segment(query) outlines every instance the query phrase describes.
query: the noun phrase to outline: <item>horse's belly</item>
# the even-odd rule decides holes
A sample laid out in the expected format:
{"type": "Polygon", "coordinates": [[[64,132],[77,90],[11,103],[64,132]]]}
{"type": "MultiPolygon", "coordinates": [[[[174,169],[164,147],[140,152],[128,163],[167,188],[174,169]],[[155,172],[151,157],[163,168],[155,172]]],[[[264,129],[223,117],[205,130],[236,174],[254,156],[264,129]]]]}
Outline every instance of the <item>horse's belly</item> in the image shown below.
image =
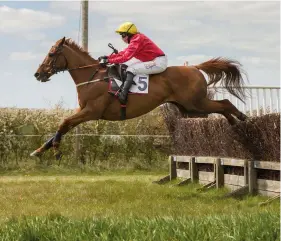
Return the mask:
{"type": "MultiPolygon", "coordinates": [[[[162,100],[154,98],[150,98],[148,95],[138,96],[140,95],[135,95],[129,97],[126,110],[126,119],[130,119],[138,117],[147,113],[151,111],[157,107],[158,106],[162,104],[162,100]]],[[[121,106],[119,102],[120,101],[114,101],[105,111],[103,114],[101,119],[114,121],[119,120],[120,120],[121,112],[121,106]]]]}

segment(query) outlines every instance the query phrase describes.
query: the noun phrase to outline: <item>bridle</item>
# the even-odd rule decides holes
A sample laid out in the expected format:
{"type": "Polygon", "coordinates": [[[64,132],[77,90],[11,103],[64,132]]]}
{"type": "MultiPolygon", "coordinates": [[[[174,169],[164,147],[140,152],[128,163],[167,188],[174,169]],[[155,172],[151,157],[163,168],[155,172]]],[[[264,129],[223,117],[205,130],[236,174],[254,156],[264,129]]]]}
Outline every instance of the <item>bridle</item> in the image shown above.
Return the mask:
{"type": "Polygon", "coordinates": [[[49,57],[53,57],[55,56],[54,60],[49,63],[51,64],[44,64],[44,63],[39,66],[51,66],[51,71],[49,71],[53,74],[56,74],[62,71],[64,71],[68,70],[68,62],[65,56],[62,51],[63,50],[63,46],[56,46],[54,52],[50,52],[48,55],[49,57]],[[57,61],[60,55],[62,55],[64,57],[65,61],[65,66],[61,68],[57,67],[56,64],[57,61]]]}
{"type": "MultiPolygon", "coordinates": [[[[55,56],[54,60],[49,63],[51,64],[42,64],[39,66],[51,66],[51,70],[49,71],[53,74],[56,74],[62,71],[69,71],[69,72],[74,70],[87,68],[92,67],[97,65],[99,64],[94,64],[72,68],[68,68],[68,63],[67,59],[63,53],[63,45],[58,45],[60,46],[56,46],[54,51],[49,53],[48,55],[49,57],[53,57],[55,56]],[[59,67],[56,66],[56,63],[59,57],[59,56],[63,56],[65,63],[64,67],[59,68],[59,67]]],[[[81,83],[77,85],[77,87],[85,84],[95,82],[100,81],[100,79],[92,81],[93,77],[99,72],[100,68],[97,68],[93,74],[91,75],[90,79],[86,82],[81,83]]]]}
{"type": "MultiPolygon", "coordinates": [[[[63,43],[62,45],[56,46],[54,51],[49,53],[49,57],[54,57],[55,55],[55,59],[49,64],[42,64],[39,66],[51,66],[51,72],[52,74],[56,74],[62,71],[69,71],[69,72],[74,70],[87,68],[95,66],[100,64],[94,64],[72,68],[68,68],[68,63],[67,59],[63,53],[63,43]],[[61,54],[64,57],[65,63],[64,67],[60,68],[56,67],[56,63],[58,58],[61,54]]],[[[87,84],[96,82],[101,81],[101,79],[97,79],[93,80],[94,76],[99,72],[100,68],[97,68],[93,74],[91,76],[87,82],[80,83],[75,86],[77,87],[87,84]]],[[[111,55],[114,53],[117,54],[118,52],[118,50],[114,48],[112,44],[110,42],[108,45],[113,51],[111,55]]],[[[47,74],[45,73],[44,73],[45,75],[47,74]]]]}

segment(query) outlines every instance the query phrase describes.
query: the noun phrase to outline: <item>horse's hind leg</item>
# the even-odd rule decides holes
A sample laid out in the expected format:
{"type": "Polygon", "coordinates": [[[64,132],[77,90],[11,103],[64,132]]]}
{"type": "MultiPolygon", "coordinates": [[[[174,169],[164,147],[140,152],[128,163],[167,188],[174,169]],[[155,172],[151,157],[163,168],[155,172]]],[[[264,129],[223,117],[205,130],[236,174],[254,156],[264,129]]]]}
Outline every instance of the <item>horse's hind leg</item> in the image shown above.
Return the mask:
{"type": "Polygon", "coordinates": [[[212,100],[206,98],[204,99],[198,103],[196,103],[196,107],[200,110],[207,113],[218,113],[224,115],[227,119],[230,124],[233,125],[237,122],[236,121],[234,117],[232,115],[236,116],[238,119],[243,121],[246,120],[247,116],[241,112],[227,99],[222,100],[218,101],[212,100]]]}
{"type": "Polygon", "coordinates": [[[232,114],[238,118],[239,120],[244,121],[248,118],[245,114],[238,110],[228,99],[223,99],[225,100],[218,101],[224,104],[225,106],[226,113],[232,114]]]}

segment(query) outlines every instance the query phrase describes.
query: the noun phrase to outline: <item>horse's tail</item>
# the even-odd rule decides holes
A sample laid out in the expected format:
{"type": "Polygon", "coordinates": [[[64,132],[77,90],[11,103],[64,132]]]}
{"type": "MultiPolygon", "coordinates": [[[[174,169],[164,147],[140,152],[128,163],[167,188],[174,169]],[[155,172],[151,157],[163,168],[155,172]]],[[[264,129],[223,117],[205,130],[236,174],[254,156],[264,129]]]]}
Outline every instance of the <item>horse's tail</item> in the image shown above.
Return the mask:
{"type": "Polygon", "coordinates": [[[219,57],[218,58],[214,58],[205,62],[195,66],[197,68],[203,71],[208,75],[209,79],[208,86],[213,84],[214,86],[220,81],[222,81],[222,86],[226,88],[229,92],[231,94],[240,99],[244,104],[245,94],[244,81],[242,75],[242,73],[247,76],[245,72],[241,69],[241,65],[238,61],[226,59],[219,57]]]}

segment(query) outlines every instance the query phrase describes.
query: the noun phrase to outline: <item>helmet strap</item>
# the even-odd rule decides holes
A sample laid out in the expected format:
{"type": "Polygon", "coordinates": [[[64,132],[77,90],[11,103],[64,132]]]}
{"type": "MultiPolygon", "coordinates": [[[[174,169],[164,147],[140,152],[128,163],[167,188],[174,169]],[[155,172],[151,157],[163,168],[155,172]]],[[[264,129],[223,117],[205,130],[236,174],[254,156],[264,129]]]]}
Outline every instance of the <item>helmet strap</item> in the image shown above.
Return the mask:
{"type": "Polygon", "coordinates": [[[134,24],[130,24],[132,25],[127,29],[126,33],[128,33],[128,32],[134,24]]]}
{"type": "Polygon", "coordinates": [[[128,43],[130,43],[130,41],[133,35],[128,33],[127,32],[128,39],[128,43]]]}

